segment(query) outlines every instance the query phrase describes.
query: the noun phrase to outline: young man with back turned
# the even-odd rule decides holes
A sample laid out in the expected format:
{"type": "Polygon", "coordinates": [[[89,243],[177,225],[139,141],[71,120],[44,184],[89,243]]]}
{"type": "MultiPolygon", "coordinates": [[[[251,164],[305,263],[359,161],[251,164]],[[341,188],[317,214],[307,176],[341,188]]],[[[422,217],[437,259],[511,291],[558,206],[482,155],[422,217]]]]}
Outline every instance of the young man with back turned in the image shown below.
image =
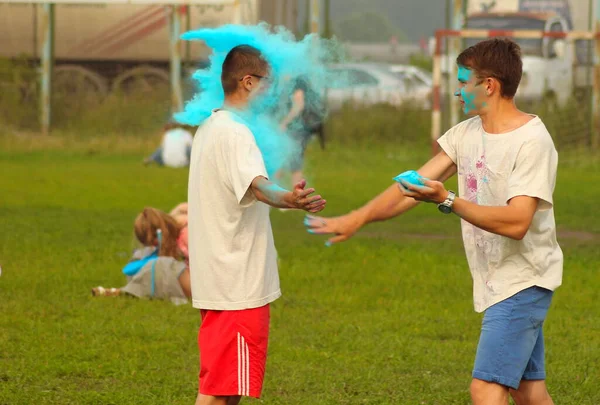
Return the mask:
{"type": "Polygon", "coordinates": [[[325,201],[319,195],[311,196],[315,189],[306,189],[304,180],[296,184],[293,191],[287,191],[269,181],[262,155],[250,130],[243,119],[251,112],[250,105],[260,98],[269,82],[270,68],[257,48],[243,45],[231,49],[223,63],[222,78],[225,100],[223,108],[214,111],[198,130],[193,143],[188,188],[188,213],[190,269],[193,306],[201,310],[201,323],[198,340],[200,356],[199,392],[196,405],[236,405],[243,396],[260,397],[265,370],[269,325],[269,305],[281,295],[279,284],[276,254],[269,216],[269,206],[319,212],[325,207],[325,201]]]}

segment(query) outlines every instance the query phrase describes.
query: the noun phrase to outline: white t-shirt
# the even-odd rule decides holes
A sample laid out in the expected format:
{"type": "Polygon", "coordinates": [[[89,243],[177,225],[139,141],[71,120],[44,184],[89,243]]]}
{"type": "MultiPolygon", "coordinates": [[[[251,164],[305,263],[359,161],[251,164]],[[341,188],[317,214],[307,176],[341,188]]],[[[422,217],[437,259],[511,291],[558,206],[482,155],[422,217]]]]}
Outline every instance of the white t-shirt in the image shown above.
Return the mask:
{"type": "Polygon", "coordinates": [[[165,165],[171,167],[184,167],[189,165],[188,149],[192,147],[193,139],[192,134],[187,130],[180,128],[174,128],[164,133],[162,145],[162,158],[165,165]]]}
{"type": "Polygon", "coordinates": [[[553,205],[553,192],[555,187],[558,157],[551,137],[542,121],[537,116],[516,130],[501,134],[489,134],[485,132],[480,117],[474,117],[456,125],[437,141],[458,167],[459,196],[465,200],[484,206],[505,206],[512,197],[527,196],[539,198],[539,204],[528,231],[521,241],[488,232],[462,220],[462,233],[466,254],[473,279],[474,308],[480,312],[526,288],[537,286],[553,290],[561,285],[563,268],[563,254],[557,242],[553,205]]]}
{"type": "Polygon", "coordinates": [[[269,207],[257,200],[249,188],[256,177],[267,175],[262,155],[250,130],[233,113],[220,110],[213,113],[198,130],[193,143],[188,189],[188,222],[191,284],[193,307],[201,309],[224,310],[239,310],[264,306],[281,296],[275,249],[269,214],[269,207]]]}

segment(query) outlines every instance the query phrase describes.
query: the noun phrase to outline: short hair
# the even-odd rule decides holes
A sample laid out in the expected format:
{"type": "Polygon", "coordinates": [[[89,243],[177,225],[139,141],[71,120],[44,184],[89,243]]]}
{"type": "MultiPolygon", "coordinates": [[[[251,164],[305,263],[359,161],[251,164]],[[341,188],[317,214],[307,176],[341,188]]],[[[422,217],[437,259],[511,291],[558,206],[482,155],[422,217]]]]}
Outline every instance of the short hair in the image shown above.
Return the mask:
{"type": "Polygon", "coordinates": [[[521,50],[519,45],[510,39],[501,39],[495,38],[480,42],[466,49],[457,57],[456,61],[458,65],[472,69],[478,78],[492,77],[499,81],[501,85],[500,93],[503,98],[514,98],[522,76],[522,69],[521,50]]]}
{"type": "Polygon", "coordinates": [[[249,74],[260,74],[264,72],[268,69],[268,64],[261,53],[257,48],[247,45],[240,45],[233,48],[227,55],[222,66],[221,82],[225,94],[230,94],[236,91],[240,79],[249,74]]]}

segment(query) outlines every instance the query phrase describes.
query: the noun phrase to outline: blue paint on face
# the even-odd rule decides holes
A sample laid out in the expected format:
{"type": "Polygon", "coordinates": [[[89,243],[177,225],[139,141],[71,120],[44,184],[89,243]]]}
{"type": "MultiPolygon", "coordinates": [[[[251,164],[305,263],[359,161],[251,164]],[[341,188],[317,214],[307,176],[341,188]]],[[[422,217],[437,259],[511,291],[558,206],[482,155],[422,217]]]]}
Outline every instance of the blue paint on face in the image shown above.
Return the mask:
{"type": "Polygon", "coordinates": [[[464,112],[468,114],[471,111],[475,109],[475,93],[466,91],[464,87],[461,90],[461,97],[465,104],[464,105],[464,112]]]}
{"type": "MultiPolygon", "coordinates": [[[[473,72],[468,68],[459,64],[458,69],[457,78],[461,86],[460,89],[455,92],[455,96],[460,96],[464,104],[463,110],[465,114],[467,114],[478,109],[476,103],[477,102],[476,98],[477,94],[475,90],[473,91],[468,91],[467,86],[473,76],[473,72]]],[[[484,102],[481,107],[485,106],[484,102]]],[[[476,84],[475,88],[478,86],[476,84]]]]}
{"type": "Polygon", "coordinates": [[[459,82],[463,83],[467,83],[470,79],[472,74],[472,71],[466,67],[459,64],[458,68],[458,72],[457,77],[459,82]]]}
{"type": "MultiPolygon", "coordinates": [[[[283,27],[272,28],[264,22],[254,26],[226,25],[212,29],[200,29],[182,34],[182,40],[202,40],[213,52],[210,57],[210,67],[194,72],[193,79],[198,83],[199,91],[192,100],[188,101],[183,112],[175,114],[175,120],[190,125],[199,125],[210,116],[213,109],[222,107],[224,102],[224,94],[221,83],[222,64],[229,51],[236,46],[244,44],[252,46],[260,50],[270,67],[268,85],[252,95],[249,105],[242,111],[236,111],[236,117],[250,128],[261,151],[269,175],[273,176],[296,153],[297,145],[280,127],[280,120],[287,112],[289,100],[292,92],[290,86],[295,78],[304,77],[310,81],[310,85],[316,94],[324,94],[325,87],[331,87],[331,77],[327,73],[326,64],[341,59],[343,48],[333,41],[321,39],[313,35],[308,35],[298,42],[292,33],[283,27]]],[[[306,109],[311,109],[311,103],[320,103],[316,110],[323,110],[320,99],[305,98],[306,109]]]]}

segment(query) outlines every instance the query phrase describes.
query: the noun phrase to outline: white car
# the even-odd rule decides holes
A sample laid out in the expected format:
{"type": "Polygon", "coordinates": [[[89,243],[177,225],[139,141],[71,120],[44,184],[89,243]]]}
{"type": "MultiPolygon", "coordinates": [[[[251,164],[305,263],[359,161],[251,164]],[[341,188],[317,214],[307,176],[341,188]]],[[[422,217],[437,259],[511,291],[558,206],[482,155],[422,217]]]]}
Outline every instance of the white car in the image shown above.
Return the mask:
{"type": "Polygon", "coordinates": [[[430,104],[431,93],[433,85],[432,73],[418,67],[410,65],[391,65],[389,68],[391,72],[398,76],[404,83],[408,92],[414,100],[420,100],[426,108],[429,108],[430,104]]]}
{"type": "Polygon", "coordinates": [[[399,106],[407,102],[416,101],[420,107],[428,108],[429,104],[428,98],[419,99],[419,95],[410,90],[405,80],[390,71],[390,65],[371,63],[349,63],[332,65],[329,68],[330,78],[327,90],[327,101],[329,110],[337,110],[344,104],[348,103],[357,106],[368,106],[383,103],[399,106]]]}

